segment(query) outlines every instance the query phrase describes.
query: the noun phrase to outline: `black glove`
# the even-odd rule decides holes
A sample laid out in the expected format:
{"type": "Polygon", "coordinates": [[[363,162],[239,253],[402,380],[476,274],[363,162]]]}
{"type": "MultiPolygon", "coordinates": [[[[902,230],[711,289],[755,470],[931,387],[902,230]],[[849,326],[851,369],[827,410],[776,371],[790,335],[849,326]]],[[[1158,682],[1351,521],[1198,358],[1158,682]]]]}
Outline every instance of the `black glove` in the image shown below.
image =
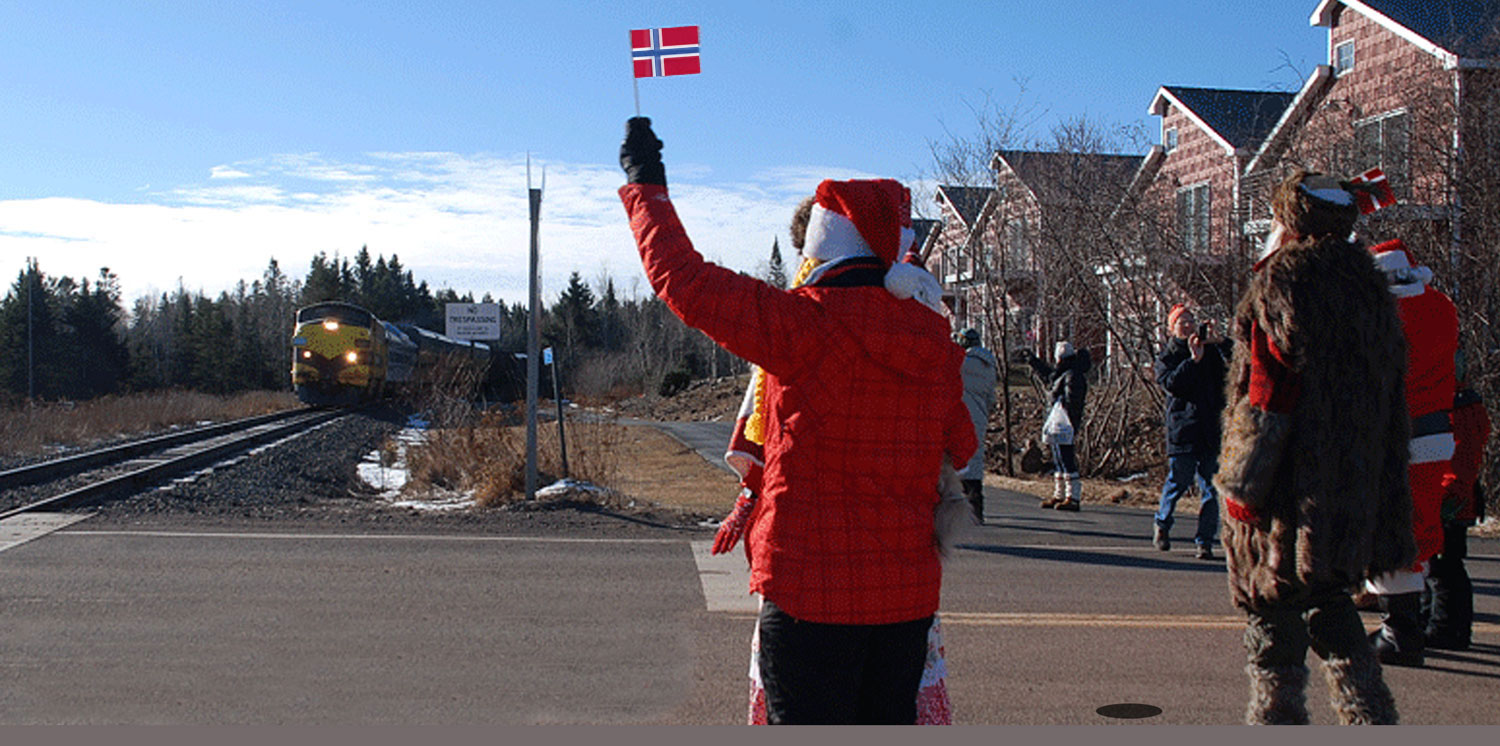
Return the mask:
{"type": "Polygon", "coordinates": [[[625,137],[620,150],[620,163],[627,176],[627,184],[650,184],[666,186],[664,166],[661,159],[661,151],[663,144],[656,136],[650,126],[650,118],[635,117],[627,120],[625,137]]]}

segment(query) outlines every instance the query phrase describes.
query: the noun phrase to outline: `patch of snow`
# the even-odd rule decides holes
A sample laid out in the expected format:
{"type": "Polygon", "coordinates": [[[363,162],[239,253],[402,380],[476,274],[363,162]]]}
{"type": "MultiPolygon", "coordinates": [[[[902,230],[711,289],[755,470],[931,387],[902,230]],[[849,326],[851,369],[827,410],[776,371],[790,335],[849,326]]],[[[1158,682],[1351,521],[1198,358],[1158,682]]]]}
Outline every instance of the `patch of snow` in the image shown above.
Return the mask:
{"type": "MultiPolygon", "coordinates": [[[[437,511],[463,510],[472,507],[477,503],[471,493],[450,493],[427,495],[417,498],[401,496],[410,476],[406,457],[407,447],[425,442],[427,436],[422,430],[409,427],[398,432],[394,439],[396,444],[395,458],[388,464],[382,462],[382,451],[378,449],[367,454],[357,467],[357,473],[361,480],[379,491],[378,497],[387,501],[393,507],[437,511]]],[[[412,418],[424,427],[427,423],[412,418]]]]}
{"type": "Polygon", "coordinates": [[[1148,473],[1144,472],[1133,474],[1118,479],[1117,482],[1126,483],[1136,481],[1148,477],[1148,473]]]}
{"type": "Polygon", "coordinates": [[[605,488],[586,482],[569,479],[564,479],[537,490],[536,497],[553,497],[563,495],[571,491],[577,491],[594,494],[602,494],[608,491],[605,488]]]}

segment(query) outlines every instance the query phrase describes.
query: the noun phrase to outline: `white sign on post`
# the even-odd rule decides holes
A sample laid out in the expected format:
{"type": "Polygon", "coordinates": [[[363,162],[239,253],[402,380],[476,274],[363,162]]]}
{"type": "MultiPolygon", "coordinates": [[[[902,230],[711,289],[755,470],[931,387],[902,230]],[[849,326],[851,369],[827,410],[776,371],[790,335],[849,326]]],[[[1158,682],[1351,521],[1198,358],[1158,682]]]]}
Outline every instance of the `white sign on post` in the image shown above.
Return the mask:
{"type": "Polygon", "coordinates": [[[500,336],[500,305],[496,303],[480,303],[476,304],[458,303],[446,303],[446,314],[445,336],[465,340],[498,340],[500,336]]]}

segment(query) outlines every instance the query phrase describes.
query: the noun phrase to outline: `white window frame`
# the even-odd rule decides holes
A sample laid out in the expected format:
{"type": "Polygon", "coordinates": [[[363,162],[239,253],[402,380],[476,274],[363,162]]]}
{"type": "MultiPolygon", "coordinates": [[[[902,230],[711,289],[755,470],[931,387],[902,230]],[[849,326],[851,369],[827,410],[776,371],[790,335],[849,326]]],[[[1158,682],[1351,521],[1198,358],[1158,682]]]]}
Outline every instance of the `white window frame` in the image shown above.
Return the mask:
{"type": "Polygon", "coordinates": [[[1335,76],[1342,75],[1355,69],[1357,62],[1355,44],[1354,40],[1348,40],[1335,45],[1333,49],[1331,63],[1335,76]],[[1341,51],[1348,49],[1348,62],[1347,66],[1342,64],[1341,55],[1341,51]]]}
{"type": "Polygon", "coordinates": [[[1211,181],[1204,181],[1184,186],[1177,190],[1177,203],[1179,218],[1178,228],[1183,252],[1189,254],[1207,253],[1212,248],[1212,196],[1211,181]],[[1184,197],[1195,201],[1187,211],[1183,209],[1184,197]],[[1201,197],[1187,195],[1196,195],[1201,193],[1201,197]]]}
{"type": "Polygon", "coordinates": [[[1179,132],[1177,127],[1165,128],[1163,135],[1163,145],[1165,152],[1169,153],[1175,151],[1179,144],[1179,132]]]}
{"type": "Polygon", "coordinates": [[[1376,162],[1362,165],[1366,168],[1372,165],[1378,167],[1387,175],[1390,185],[1398,198],[1405,199],[1411,195],[1411,153],[1412,119],[1407,108],[1403,107],[1355,121],[1352,126],[1355,132],[1355,144],[1358,148],[1360,131],[1367,127],[1378,125],[1380,138],[1376,162]],[[1387,132],[1386,122],[1403,116],[1406,130],[1405,150],[1399,156],[1401,160],[1400,169],[1396,168],[1393,161],[1387,162],[1388,149],[1386,144],[1387,132]]]}

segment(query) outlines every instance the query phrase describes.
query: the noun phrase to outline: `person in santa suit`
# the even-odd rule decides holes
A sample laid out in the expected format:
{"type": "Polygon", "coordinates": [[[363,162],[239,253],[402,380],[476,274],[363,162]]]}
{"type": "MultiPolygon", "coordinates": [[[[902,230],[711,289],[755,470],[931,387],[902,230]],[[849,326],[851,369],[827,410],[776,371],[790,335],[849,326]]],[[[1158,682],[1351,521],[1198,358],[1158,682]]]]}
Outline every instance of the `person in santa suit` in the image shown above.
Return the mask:
{"type": "Polygon", "coordinates": [[[1415,555],[1411,498],[1407,480],[1409,423],[1403,385],[1406,351],[1395,302],[1367,252],[1349,239],[1359,212],[1346,184],[1321,174],[1300,172],[1280,183],[1273,196],[1274,230],[1236,309],[1219,472],[1215,478],[1223,508],[1221,533],[1232,601],[1248,615],[1244,639],[1251,687],[1245,722],[1252,724],[1308,723],[1305,697],[1308,647],[1321,656],[1334,713],[1343,724],[1396,723],[1396,706],[1349,592],[1368,577],[1409,567],[1415,555]]]}
{"type": "Polygon", "coordinates": [[[770,724],[913,724],[942,580],[934,530],[943,466],[967,463],[977,444],[962,396],[962,350],[949,339],[949,321],[937,310],[942,288],[928,272],[900,261],[913,240],[908,191],[894,180],[823,181],[816,190],[803,253],[824,262],[798,287],[788,291],[708,262],[693,248],[669,198],[659,141],[646,118],[629,119],[619,156],[629,182],[619,190],[651,288],[684,322],[765,371],[765,423],[761,492],[748,516],[744,539],[751,563],[750,590],[761,594],[758,659],[770,724]]]}
{"type": "Polygon", "coordinates": [[[1415,264],[1404,244],[1398,239],[1370,247],[1377,267],[1385,275],[1390,293],[1396,298],[1407,344],[1405,393],[1411,424],[1409,480],[1413,506],[1412,528],[1417,550],[1414,565],[1370,578],[1365,586],[1376,595],[1382,618],[1381,628],[1370,635],[1382,663],[1400,666],[1422,666],[1424,661],[1425,622],[1420,605],[1429,560],[1443,550],[1444,541],[1441,508],[1455,443],[1449,414],[1455,395],[1455,357],[1458,341],[1457,311],[1451,299],[1431,285],[1432,270],[1415,264]]]}
{"type": "Polygon", "coordinates": [[[1469,387],[1465,355],[1460,351],[1456,357],[1455,370],[1457,385],[1451,417],[1455,444],[1449,473],[1444,476],[1442,514],[1444,539],[1442,551],[1431,559],[1423,599],[1423,616],[1426,620],[1425,641],[1427,648],[1465,650],[1470,646],[1473,618],[1473,587],[1465,566],[1468,528],[1484,516],[1484,497],[1479,475],[1491,429],[1491,423],[1483,401],[1475,390],[1469,387]]]}

